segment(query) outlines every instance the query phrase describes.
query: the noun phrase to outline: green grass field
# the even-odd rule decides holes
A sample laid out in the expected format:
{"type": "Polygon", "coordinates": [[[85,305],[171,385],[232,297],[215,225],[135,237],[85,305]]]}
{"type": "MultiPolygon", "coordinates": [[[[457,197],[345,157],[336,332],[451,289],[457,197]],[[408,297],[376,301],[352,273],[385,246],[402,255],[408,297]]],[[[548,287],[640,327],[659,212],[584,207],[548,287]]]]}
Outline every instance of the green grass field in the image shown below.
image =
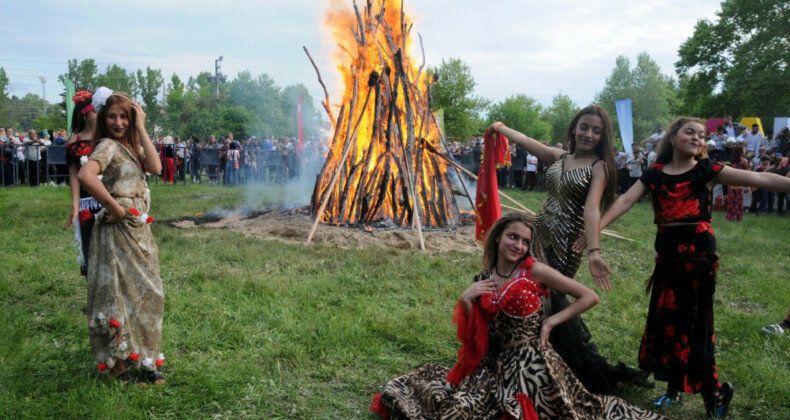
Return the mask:
{"type": "MultiPolygon", "coordinates": [[[[125,418],[162,417],[211,418],[373,418],[366,410],[371,398],[389,379],[429,361],[453,365],[457,348],[451,310],[480,264],[480,254],[435,254],[382,249],[354,251],[318,246],[291,245],[245,237],[229,230],[200,228],[184,231],[154,223],[153,231],[159,246],[166,301],[163,348],[168,384],[162,387],[125,387],[97,373],[89,347],[86,320],[81,311],[85,301],[85,281],[78,273],[72,230],[62,231],[70,207],[67,188],[24,187],[0,190],[0,223],[3,237],[0,264],[0,418],[125,418]]],[[[721,259],[716,304],[717,358],[721,379],[735,383],[736,391],[730,413],[733,419],[790,419],[790,339],[759,334],[760,327],[781,320],[790,302],[788,235],[790,218],[746,216],[742,223],[729,223],[717,212],[714,223],[721,259]]],[[[603,238],[604,255],[613,270],[614,291],[601,295],[601,303],[584,316],[603,355],[634,365],[647,307],[644,282],[652,269],[654,229],[651,210],[645,200],[611,228],[637,242],[603,238]]],[[[152,215],[161,220],[247,203],[243,190],[208,186],[153,186],[152,215]]],[[[621,385],[617,394],[644,408],[664,388],[661,382],[654,391],[621,385]]],[[[664,413],[677,419],[700,418],[703,410],[700,396],[664,413]]],[[[538,209],[544,194],[509,192],[532,209],[538,209]]],[[[584,262],[577,280],[592,285],[584,262]]]]}

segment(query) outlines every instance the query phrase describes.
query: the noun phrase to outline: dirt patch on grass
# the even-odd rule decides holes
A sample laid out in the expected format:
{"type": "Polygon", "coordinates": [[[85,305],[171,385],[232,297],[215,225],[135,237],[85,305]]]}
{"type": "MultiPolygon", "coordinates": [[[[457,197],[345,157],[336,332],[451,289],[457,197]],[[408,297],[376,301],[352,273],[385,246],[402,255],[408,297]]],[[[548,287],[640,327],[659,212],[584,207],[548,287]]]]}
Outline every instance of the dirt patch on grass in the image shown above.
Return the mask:
{"type": "MultiPolygon", "coordinates": [[[[161,222],[172,227],[188,230],[199,227],[210,228],[229,229],[248,236],[294,244],[304,244],[313,223],[312,219],[300,211],[277,210],[239,213],[231,213],[220,216],[210,214],[169,220],[161,222]]],[[[374,228],[366,229],[341,227],[324,224],[319,224],[311,243],[350,249],[365,249],[371,247],[380,247],[407,250],[419,250],[419,238],[417,230],[392,228],[374,228]]],[[[443,252],[458,251],[471,253],[480,249],[474,238],[475,224],[466,223],[451,229],[429,229],[423,230],[426,252],[443,252]]]]}

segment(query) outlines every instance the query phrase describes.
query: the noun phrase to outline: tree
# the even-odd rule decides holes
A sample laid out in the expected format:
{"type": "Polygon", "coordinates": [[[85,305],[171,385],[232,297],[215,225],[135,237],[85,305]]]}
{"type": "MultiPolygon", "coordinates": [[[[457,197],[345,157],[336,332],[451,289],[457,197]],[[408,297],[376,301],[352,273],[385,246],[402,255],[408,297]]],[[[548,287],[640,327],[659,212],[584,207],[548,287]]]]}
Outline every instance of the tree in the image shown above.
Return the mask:
{"type": "Polygon", "coordinates": [[[139,92],[137,80],[133,72],[128,72],[123,68],[113,63],[112,65],[108,66],[105,73],[97,75],[94,83],[96,87],[103,86],[110,88],[114,91],[118,91],[128,93],[132,98],[136,98],[139,92]]]}
{"type": "Polygon", "coordinates": [[[654,132],[657,125],[666,126],[674,117],[673,111],[676,107],[678,99],[678,93],[675,82],[670,77],[663,74],[658,66],[647,53],[640,53],[637,58],[637,65],[632,69],[628,58],[621,55],[616,58],[615,68],[607,79],[603,90],[597,93],[595,101],[607,110],[611,118],[615,135],[619,139],[618,120],[614,102],[631,97],[632,103],[634,142],[637,143],[654,132]]]}
{"type": "Polygon", "coordinates": [[[432,96],[432,109],[444,109],[444,125],[448,137],[465,139],[481,132],[483,128],[480,113],[484,111],[489,104],[489,101],[473,95],[475,81],[471,74],[471,68],[459,58],[452,58],[447,61],[443,60],[438,68],[428,70],[439,77],[433,89],[432,96]]]}
{"type": "Polygon", "coordinates": [[[550,127],[550,138],[555,142],[564,142],[567,126],[579,110],[578,106],[574,103],[568,95],[560,93],[553,97],[552,102],[552,107],[546,108],[542,115],[542,120],[546,121],[550,127]]]}
{"type": "Polygon", "coordinates": [[[488,116],[489,122],[500,121],[504,123],[508,126],[525,134],[530,137],[540,140],[548,140],[551,130],[550,125],[540,118],[542,108],[536,99],[527,96],[523,94],[519,94],[510,97],[498,104],[492,105],[488,116]]]}
{"type": "Polygon", "coordinates": [[[12,127],[17,131],[33,128],[33,121],[37,119],[42,113],[42,109],[43,101],[41,97],[32,93],[27,93],[24,97],[20,98],[16,96],[12,96],[9,101],[8,111],[4,123],[8,126],[12,127]]]}
{"type": "Polygon", "coordinates": [[[140,69],[138,69],[136,75],[144,110],[146,114],[146,122],[149,126],[149,131],[154,128],[160,120],[160,105],[156,99],[164,82],[161,70],[154,70],[148,66],[145,73],[140,69]]]}
{"type": "Polygon", "coordinates": [[[94,59],[85,59],[78,63],[76,59],[68,60],[68,72],[57,77],[61,84],[65,84],[66,79],[72,80],[75,84],[77,90],[87,90],[93,92],[101,85],[96,85],[96,77],[98,73],[98,68],[94,59]]]}
{"type": "Polygon", "coordinates": [[[7,89],[10,81],[3,67],[0,67],[0,121],[7,121],[8,117],[7,115],[9,112],[9,101],[7,89]]]}
{"type": "Polygon", "coordinates": [[[691,115],[706,116],[718,116],[731,115],[773,117],[790,115],[790,77],[790,4],[785,0],[764,0],[758,1],[726,0],[721,3],[721,11],[717,12],[718,19],[714,22],[705,19],[698,21],[693,35],[679,47],[680,60],[675,65],[682,89],[682,111],[691,115]]]}
{"type": "Polygon", "coordinates": [[[299,84],[286,86],[282,92],[284,114],[291,116],[289,118],[290,129],[293,134],[297,133],[297,129],[296,106],[300,97],[302,97],[303,105],[302,111],[305,140],[313,135],[318,133],[321,128],[321,115],[314,105],[313,99],[310,95],[307,89],[302,83],[297,83],[299,84]]]}

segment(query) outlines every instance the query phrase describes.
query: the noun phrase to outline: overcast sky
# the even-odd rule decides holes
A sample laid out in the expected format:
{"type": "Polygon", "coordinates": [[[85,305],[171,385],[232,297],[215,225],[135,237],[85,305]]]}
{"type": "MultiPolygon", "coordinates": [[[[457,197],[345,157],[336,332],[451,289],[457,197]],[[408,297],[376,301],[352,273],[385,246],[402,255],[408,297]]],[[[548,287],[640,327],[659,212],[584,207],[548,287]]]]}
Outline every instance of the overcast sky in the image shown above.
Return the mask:
{"type": "MultiPolygon", "coordinates": [[[[103,72],[112,62],[133,71],[148,66],[162,69],[167,80],[174,71],[184,80],[203,71],[213,71],[215,58],[223,55],[222,70],[230,79],[242,70],[269,74],[281,87],[302,81],[317,101],[324,97],[314,71],[301,47],[310,49],[333,96],[340,93],[336,71],[330,57],[335,45],[323,23],[329,0],[189,1],[163,0],[137,0],[129,2],[83,0],[79,2],[32,0],[4,1],[0,13],[0,63],[10,79],[10,94],[20,96],[30,92],[42,95],[41,75],[46,79],[46,99],[54,103],[63,89],[56,78],[67,71],[67,60],[94,58],[103,72]]],[[[468,64],[477,83],[476,94],[498,102],[518,92],[534,97],[546,106],[559,91],[568,95],[580,106],[588,105],[602,88],[619,54],[628,56],[634,64],[638,53],[647,51],[666,74],[673,76],[678,46],[692,34],[698,19],[713,19],[721,4],[714,0],[618,0],[602,1],[568,0],[543,1],[523,0],[407,0],[406,5],[416,23],[413,30],[423,35],[427,64],[437,66],[443,58],[459,57],[468,64]]],[[[351,0],[334,0],[351,6],[351,0]]]]}

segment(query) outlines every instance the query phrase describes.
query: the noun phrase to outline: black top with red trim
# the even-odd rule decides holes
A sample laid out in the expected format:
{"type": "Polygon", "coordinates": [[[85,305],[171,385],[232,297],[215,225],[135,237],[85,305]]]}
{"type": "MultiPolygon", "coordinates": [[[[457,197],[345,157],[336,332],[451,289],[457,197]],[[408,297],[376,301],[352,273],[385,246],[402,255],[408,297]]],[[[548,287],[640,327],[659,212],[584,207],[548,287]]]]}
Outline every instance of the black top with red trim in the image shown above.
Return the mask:
{"type": "MultiPolygon", "coordinates": [[[[66,154],[67,166],[76,165],[78,171],[82,166],[82,157],[85,156],[85,162],[92,152],[90,145],[91,141],[89,140],[81,140],[77,135],[77,139],[72,143],[67,144],[67,156],[66,154]]],[[[80,184],[80,198],[85,198],[91,195],[85,191],[80,184]]]]}
{"type": "Polygon", "coordinates": [[[702,221],[711,222],[712,218],[711,213],[712,192],[707,185],[722,169],[724,165],[720,162],[714,162],[706,158],[697,162],[694,168],[682,174],[670,175],[663,172],[664,164],[654,164],[643,174],[640,180],[651,193],[654,212],[654,223],[660,224],[680,222],[685,223],[694,223],[702,221]]]}

